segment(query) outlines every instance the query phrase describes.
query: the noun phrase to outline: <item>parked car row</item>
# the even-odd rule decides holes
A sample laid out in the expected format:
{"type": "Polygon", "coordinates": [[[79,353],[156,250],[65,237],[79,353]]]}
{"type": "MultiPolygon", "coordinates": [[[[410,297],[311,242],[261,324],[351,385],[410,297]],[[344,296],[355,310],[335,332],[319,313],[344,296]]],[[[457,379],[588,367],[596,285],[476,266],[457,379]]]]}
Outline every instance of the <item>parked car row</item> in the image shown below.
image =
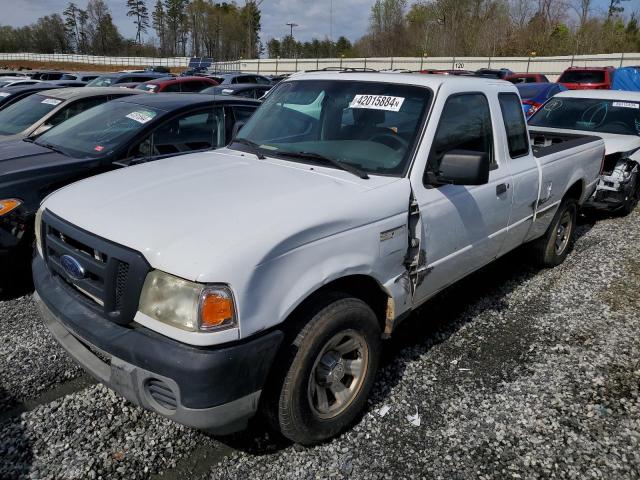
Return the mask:
{"type": "MultiPolygon", "coordinates": [[[[93,376],[133,402],[183,424],[221,434],[238,431],[259,411],[288,439],[307,445],[324,441],[346,429],[364,408],[380,361],[381,344],[408,315],[447,286],[525,243],[541,267],[560,265],[572,249],[578,210],[583,207],[629,209],[625,196],[638,193],[637,166],[622,138],[640,125],[640,99],[585,97],[595,92],[560,92],[538,107],[527,126],[517,86],[480,77],[349,71],[293,74],[271,90],[263,102],[223,93],[242,83],[215,85],[213,95],[145,92],[112,88],[121,95],[74,114],[29,138],[0,142],[0,253],[13,259],[12,269],[25,268],[35,247],[32,269],[37,301],[44,321],[56,340],[93,376]],[[617,157],[604,154],[616,141],[620,144],[617,157]],[[624,191],[623,195],[607,193],[612,182],[624,191]]],[[[53,107],[36,120],[60,113],[80,88],[33,93],[31,103],[53,107]]]]}

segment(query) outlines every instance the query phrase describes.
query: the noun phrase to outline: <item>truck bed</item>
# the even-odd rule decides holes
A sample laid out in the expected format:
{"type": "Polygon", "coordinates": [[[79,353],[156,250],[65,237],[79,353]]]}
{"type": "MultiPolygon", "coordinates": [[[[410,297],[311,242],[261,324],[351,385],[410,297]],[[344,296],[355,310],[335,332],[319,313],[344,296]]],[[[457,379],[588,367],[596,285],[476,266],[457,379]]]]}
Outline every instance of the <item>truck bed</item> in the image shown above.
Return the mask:
{"type": "Polygon", "coordinates": [[[530,130],[529,134],[533,153],[536,158],[539,158],[593,142],[600,140],[598,136],[562,133],[562,134],[536,130],[530,130]]]}

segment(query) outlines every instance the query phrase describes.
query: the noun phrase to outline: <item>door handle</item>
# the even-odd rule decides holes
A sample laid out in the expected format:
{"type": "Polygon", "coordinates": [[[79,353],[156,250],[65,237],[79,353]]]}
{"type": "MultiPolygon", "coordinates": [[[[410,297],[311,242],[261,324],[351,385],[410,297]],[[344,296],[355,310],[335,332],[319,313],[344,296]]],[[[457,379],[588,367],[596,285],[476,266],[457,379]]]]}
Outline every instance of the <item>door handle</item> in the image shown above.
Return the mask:
{"type": "Polygon", "coordinates": [[[509,188],[509,184],[503,183],[496,186],[496,193],[497,195],[501,195],[507,192],[508,188],[509,188]]]}

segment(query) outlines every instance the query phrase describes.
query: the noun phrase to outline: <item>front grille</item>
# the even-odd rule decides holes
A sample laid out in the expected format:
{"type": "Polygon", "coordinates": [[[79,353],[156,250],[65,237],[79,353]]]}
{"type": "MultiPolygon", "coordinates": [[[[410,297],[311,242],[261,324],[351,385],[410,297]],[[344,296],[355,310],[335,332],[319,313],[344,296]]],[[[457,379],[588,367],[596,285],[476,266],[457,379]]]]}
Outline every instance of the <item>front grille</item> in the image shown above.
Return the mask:
{"type": "Polygon", "coordinates": [[[103,314],[105,318],[121,324],[126,324],[132,321],[138,306],[138,302],[143,283],[150,266],[140,253],[92,234],[67,222],[46,210],[42,219],[42,240],[44,257],[51,272],[64,282],[65,286],[80,294],[91,307],[103,314]],[[83,274],[73,276],[69,269],[64,267],[62,260],[63,256],[69,256],[83,268],[83,274]]]}
{"type": "Polygon", "coordinates": [[[175,394],[171,388],[163,381],[158,379],[152,378],[147,381],[145,386],[147,392],[151,398],[161,406],[169,410],[175,411],[177,408],[177,399],[175,394]]]}
{"type": "Polygon", "coordinates": [[[126,286],[126,281],[128,277],[129,271],[129,264],[123,262],[119,262],[117,271],[116,280],[116,294],[115,292],[116,299],[115,303],[117,309],[121,309],[125,292],[126,286]]]}

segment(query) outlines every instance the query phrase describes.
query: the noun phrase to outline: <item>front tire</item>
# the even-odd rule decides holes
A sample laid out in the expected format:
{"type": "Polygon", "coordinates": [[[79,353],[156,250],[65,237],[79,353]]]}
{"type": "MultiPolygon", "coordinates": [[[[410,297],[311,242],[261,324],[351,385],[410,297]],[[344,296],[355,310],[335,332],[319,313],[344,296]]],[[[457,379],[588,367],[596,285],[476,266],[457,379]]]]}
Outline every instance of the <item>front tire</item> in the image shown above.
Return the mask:
{"type": "Polygon", "coordinates": [[[626,216],[633,212],[637,205],[639,200],[639,195],[640,191],[638,183],[638,173],[639,172],[635,171],[632,173],[632,177],[629,181],[630,183],[625,200],[621,209],[620,208],[620,213],[622,216],[626,216]]]}
{"type": "Polygon", "coordinates": [[[305,445],[317,444],[334,436],[350,425],[362,410],[372,387],[379,360],[381,335],[378,320],[370,307],[362,300],[340,294],[329,294],[320,298],[300,315],[297,323],[299,327],[292,332],[290,345],[283,352],[276,368],[280,375],[279,381],[273,383],[271,395],[267,396],[267,408],[271,422],[284,436],[295,442],[305,445]]]}
{"type": "Polygon", "coordinates": [[[575,200],[570,198],[562,201],[545,235],[533,242],[532,247],[535,262],[540,266],[545,268],[557,266],[563,262],[571,250],[573,246],[575,236],[577,212],[577,204],[575,200]]]}

